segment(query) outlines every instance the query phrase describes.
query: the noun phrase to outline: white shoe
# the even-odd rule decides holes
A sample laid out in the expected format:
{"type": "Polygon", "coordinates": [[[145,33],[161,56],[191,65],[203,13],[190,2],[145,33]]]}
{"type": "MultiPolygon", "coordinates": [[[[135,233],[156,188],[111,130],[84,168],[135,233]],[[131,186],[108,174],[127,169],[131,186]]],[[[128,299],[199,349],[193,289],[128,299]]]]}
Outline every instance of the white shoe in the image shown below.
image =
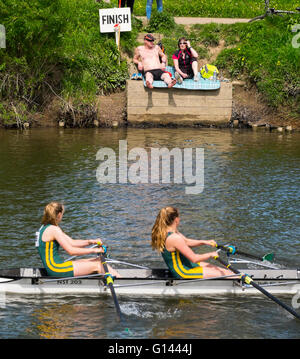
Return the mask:
{"type": "Polygon", "coordinates": [[[182,84],[183,80],[183,79],[179,73],[177,72],[175,72],[175,78],[178,84],[182,84]]]}
{"type": "Polygon", "coordinates": [[[199,78],[197,74],[195,77],[194,75],[194,82],[198,82],[199,80],[199,78]]]}

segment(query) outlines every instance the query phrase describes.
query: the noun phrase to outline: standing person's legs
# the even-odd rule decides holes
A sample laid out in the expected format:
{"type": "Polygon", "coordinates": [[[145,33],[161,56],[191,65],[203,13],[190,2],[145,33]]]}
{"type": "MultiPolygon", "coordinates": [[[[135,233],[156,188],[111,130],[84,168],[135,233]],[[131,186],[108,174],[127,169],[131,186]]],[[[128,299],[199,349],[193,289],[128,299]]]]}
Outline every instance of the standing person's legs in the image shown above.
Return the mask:
{"type": "Polygon", "coordinates": [[[147,0],[146,9],[146,15],[148,20],[150,20],[151,16],[151,15],[153,0],[147,0]]]}
{"type": "Polygon", "coordinates": [[[164,0],[156,0],[157,4],[157,10],[158,12],[162,12],[163,10],[163,2],[162,1],[164,0]]]}
{"type": "Polygon", "coordinates": [[[127,0],[127,7],[130,7],[131,11],[131,14],[133,14],[134,2],[134,0],[127,0]]]}
{"type": "MultiPolygon", "coordinates": [[[[121,0],[121,4],[121,7],[125,7],[126,5],[126,1],[128,0],[121,0]]],[[[120,0],[117,0],[119,1],[120,1],[120,0]]]]}

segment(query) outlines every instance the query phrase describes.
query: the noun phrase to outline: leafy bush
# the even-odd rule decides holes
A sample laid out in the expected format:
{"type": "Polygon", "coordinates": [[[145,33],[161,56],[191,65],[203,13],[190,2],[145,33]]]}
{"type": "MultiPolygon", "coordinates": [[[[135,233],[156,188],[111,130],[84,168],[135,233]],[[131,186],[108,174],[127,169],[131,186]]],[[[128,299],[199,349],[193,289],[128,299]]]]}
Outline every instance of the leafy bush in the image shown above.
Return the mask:
{"type": "MultiPolygon", "coordinates": [[[[128,73],[127,64],[122,60],[119,66],[119,53],[115,45],[114,34],[100,34],[99,25],[99,8],[111,6],[103,2],[98,3],[90,0],[78,0],[74,1],[64,0],[8,0],[0,2],[0,16],[1,22],[6,28],[7,49],[0,49],[0,99],[8,104],[12,101],[25,103],[29,112],[41,110],[56,96],[64,103],[72,99],[73,106],[80,103],[93,103],[96,95],[100,93],[110,93],[120,89],[124,89],[128,73]]],[[[135,45],[135,40],[140,24],[136,20],[133,31],[121,37],[121,45],[126,51],[130,51],[135,45]]]]}

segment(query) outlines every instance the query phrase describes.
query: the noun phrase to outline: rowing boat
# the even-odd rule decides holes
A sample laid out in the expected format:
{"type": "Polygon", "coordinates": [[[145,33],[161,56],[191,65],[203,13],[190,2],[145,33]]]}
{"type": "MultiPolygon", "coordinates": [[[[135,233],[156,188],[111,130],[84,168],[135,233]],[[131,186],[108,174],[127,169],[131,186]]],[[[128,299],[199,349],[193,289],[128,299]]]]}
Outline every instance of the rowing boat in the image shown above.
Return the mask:
{"type": "MultiPolygon", "coordinates": [[[[173,279],[168,269],[145,269],[136,268],[132,269],[117,269],[122,277],[114,279],[114,287],[116,294],[120,295],[157,296],[182,296],[222,294],[237,294],[241,293],[258,294],[257,290],[250,285],[244,283],[239,279],[228,276],[205,279],[173,279]]],[[[99,274],[95,274],[81,277],[59,278],[51,277],[47,276],[43,268],[20,268],[4,269],[0,270],[0,293],[8,294],[12,293],[17,294],[59,294],[63,295],[76,294],[94,295],[105,294],[110,294],[110,290],[106,285],[106,281],[103,275],[99,274]]],[[[240,271],[246,273],[262,287],[267,287],[268,292],[275,294],[295,294],[300,291],[300,269],[276,269],[265,268],[261,269],[240,269],[240,271]]]]}

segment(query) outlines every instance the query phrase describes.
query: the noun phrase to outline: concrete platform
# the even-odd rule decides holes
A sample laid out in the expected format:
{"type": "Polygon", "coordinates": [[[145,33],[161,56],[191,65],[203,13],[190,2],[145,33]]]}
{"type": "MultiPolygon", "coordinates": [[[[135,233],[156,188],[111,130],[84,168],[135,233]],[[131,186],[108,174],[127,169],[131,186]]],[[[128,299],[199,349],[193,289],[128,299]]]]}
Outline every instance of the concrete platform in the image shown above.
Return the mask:
{"type": "Polygon", "coordinates": [[[145,88],[142,81],[131,80],[127,80],[127,120],[129,124],[140,124],[165,125],[191,126],[198,125],[208,126],[212,125],[221,127],[228,125],[231,118],[232,108],[232,84],[223,82],[219,90],[203,91],[191,91],[176,89],[151,89],[145,88]]]}

